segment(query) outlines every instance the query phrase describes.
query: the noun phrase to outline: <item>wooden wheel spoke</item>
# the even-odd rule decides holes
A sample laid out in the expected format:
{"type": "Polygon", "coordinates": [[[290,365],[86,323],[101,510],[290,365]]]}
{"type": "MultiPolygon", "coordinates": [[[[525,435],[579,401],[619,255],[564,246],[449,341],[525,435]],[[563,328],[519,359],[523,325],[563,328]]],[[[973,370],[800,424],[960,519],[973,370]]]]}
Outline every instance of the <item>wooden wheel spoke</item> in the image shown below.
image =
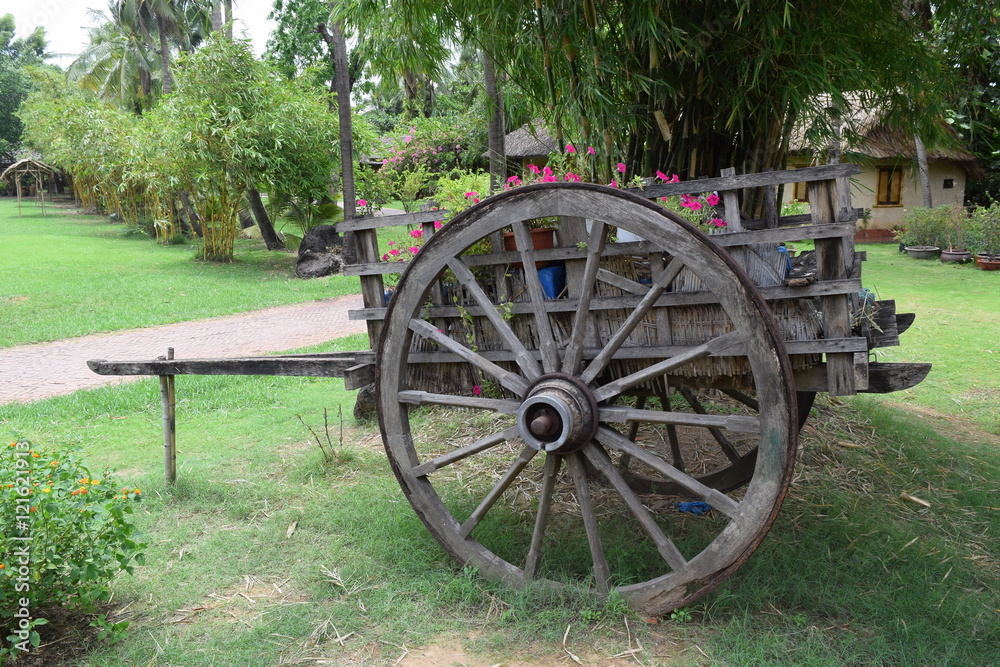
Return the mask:
{"type": "Polygon", "coordinates": [[[496,412],[502,414],[516,414],[521,402],[515,400],[493,399],[476,396],[461,396],[449,394],[439,394],[416,390],[405,390],[397,392],[399,402],[416,405],[440,405],[464,408],[478,409],[496,412]]]}
{"type": "Polygon", "coordinates": [[[410,330],[454,353],[485,373],[493,377],[503,386],[519,396],[523,395],[527,389],[528,383],[524,378],[501,367],[493,362],[486,359],[479,354],[444,334],[431,324],[419,318],[411,318],[409,325],[410,330]]]}
{"type": "Polygon", "coordinates": [[[573,477],[582,518],[587,535],[588,543],[592,558],[596,587],[601,594],[609,593],[610,577],[610,569],[604,554],[597,520],[590,495],[585,468],[581,455],[577,452],[567,456],[567,465],[573,477]]]}
{"type": "Polygon", "coordinates": [[[638,521],[654,541],[660,554],[671,568],[676,571],[686,567],[687,561],[670,539],[666,537],[649,512],[644,506],[612,463],[606,452],[601,448],[591,443],[583,449],[583,453],[593,466],[607,478],[638,521]]]}
{"type": "Polygon", "coordinates": [[[598,429],[596,439],[608,448],[626,453],[636,460],[642,462],[688,491],[695,496],[704,500],[714,508],[731,518],[736,518],[739,513],[739,503],[722,493],[703,484],[692,477],[664,461],[654,454],[633,443],[615,430],[603,426],[598,429]]]}
{"type": "Polygon", "coordinates": [[[721,391],[735,400],[749,407],[755,411],[759,412],[759,404],[756,399],[738,390],[730,388],[723,387],[719,390],[721,391]]]}
{"type": "Polygon", "coordinates": [[[546,457],[536,519],[531,538],[530,546],[525,563],[525,573],[528,578],[533,578],[537,576],[538,568],[540,562],[542,543],[547,525],[549,512],[551,507],[555,483],[562,460],[561,456],[552,454],[546,457]]]}
{"type": "Polygon", "coordinates": [[[615,334],[605,345],[600,353],[588,365],[581,376],[581,380],[588,384],[598,377],[633,331],[652,309],[658,298],[662,295],[666,288],[677,276],[684,267],[683,263],[673,258],[653,283],[647,293],[615,334]]]}
{"type": "Polygon", "coordinates": [[[529,230],[524,222],[520,221],[512,224],[516,244],[522,260],[524,276],[536,324],[544,372],[553,372],[559,369],[559,354],[547,309],[544,303],[545,299],[534,258],[534,252],[529,230]]]}
{"type": "Polygon", "coordinates": [[[531,460],[539,452],[531,447],[525,446],[497,483],[489,492],[470,516],[462,525],[459,530],[459,535],[466,539],[482,519],[531,460]]]}
{"type": "MultiPolygon", "coordinates": [[[[619,406],[604,406],[600,408],[600,421],[614,423],[635,422],[645,422],[688,426],[705,427],[711,430],[726,429],[734,432],[759,433],[760,425],[758,418],[746,416],[735,416],[680,413],[667,410],[649,410],[619,406]]],[[[634,437],[628,438],[634,441],[634,437]]]]}
{"type": "Polygon", "coordinates": [[[590,304],[596,287],[596,278],[600,268],[600,260],[606,244],[607,227],[603,221],[595,220],[592,225],[588,246],[588,253],[585,266],[581,292],[568,346],[564,354],[562,372],[572,375],[576,373],[581,362],[587,328],[591,322],[590,304]]]}
{"type": "Polygon", "coordinates": [[[514,426],[501,431],[484,437],[471,444],[448,453],[434,458],[413,468],[413,474],[418,477],[423,477],[444,467],[491,448],[504,442],[509,441],[518,436],[518,428],[514,426]]]}
{"type": "Polygon", "coordinates": [[[515,360],[525,377],[529,380],[534,380],[542,373],[537,361],[496,309],[496,307],[479,284],[475,277],[460,257],[455,257],[447,264],[458,280],[469,292],[483,310],[485,316],[494,327],[507,347],[513,352],[515,360]]]}
{"type": "MultiPolygon", "coordinates": [[[[723,454],[732,462],[738,461],[741,457],[737,451],[718,427],[714,426],[708,426],[708,430],[716,441],[723,454]]],[[[680,391],[682,395],[698,416],[707,415],[707,412],[703,406],[691,390],[683,387],[680,391]]]]}
{"type": "MultiPolygon", "coordinates": [[[[713,354],[722,354],[740,343],[740,338],[738,332],[732,332],[722,335],[665,360],[608,383],[594,391],[594,397],[599,402],[609,401],[626,390],[652,378],[665,374],[670,371],[713,354]]],[[[586,382],[591,380],[585,379],[594,364],[592,364],[580,378],[586,382]]]]}

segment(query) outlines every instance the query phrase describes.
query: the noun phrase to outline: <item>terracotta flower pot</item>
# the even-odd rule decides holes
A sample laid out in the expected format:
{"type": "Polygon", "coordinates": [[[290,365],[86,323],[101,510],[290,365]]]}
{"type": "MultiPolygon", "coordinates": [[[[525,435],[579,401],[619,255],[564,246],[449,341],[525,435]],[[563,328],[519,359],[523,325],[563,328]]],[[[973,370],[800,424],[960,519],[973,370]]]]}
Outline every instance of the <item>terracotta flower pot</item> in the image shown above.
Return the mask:
{"type": "Polygon", "coordinates": [[[912,259],[932,259],[937,257],[940,250],[940,248],[935,246],[907,246],[906,251],[912,259]]]}
{"type": "Polygon", "coordinates": [[[940,255],[940,261],[943,263],[965,263],[972,260],[972,255],[968,250],[962,249],[942,249],[940,255]]]}
{"type": "MultiPolygon", "coordinates": [[[[555,240],[555,230],[550,228],[537,228],[529,230],[531,237],[534,250],[554,248],[555,240]]],[[[503,237],[504,249],[509,252],[518,250],[513,232],[505,232],[503,237]]],[[[544,268],[548,266],[550,262],[542,261],[536,261],[536,268],[544,268]]],[[[523,268],[523,263],[512,263],[512,268],[523,268]]]]}
{"type": "Polygon", "coordinates": [[[980,269],[989,271],[1000,270],[1000,255],[989,255],[982,253],[975,256],[975,260],[980,269]]]}

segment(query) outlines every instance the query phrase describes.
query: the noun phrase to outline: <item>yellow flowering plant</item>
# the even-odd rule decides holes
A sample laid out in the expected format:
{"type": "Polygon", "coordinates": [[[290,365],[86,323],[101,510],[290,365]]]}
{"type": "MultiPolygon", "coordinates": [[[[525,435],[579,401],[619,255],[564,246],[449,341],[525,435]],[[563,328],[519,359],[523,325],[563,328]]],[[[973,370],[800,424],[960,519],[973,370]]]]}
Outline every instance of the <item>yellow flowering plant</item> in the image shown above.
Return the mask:
{"type": "Polygon", "coordinates": [[[141,489],[118,486],[108,471],[98,477],[92,474],[72,449],[46,449],[22,440],[0,446],[0,631],[0,659],[28,650],[40,642],[37,627],[45,624],[47,610],[62,607],[90,613],[109,598],[109,582],[121,571],[132,572],[135,564],[143,565],[145,544],[137,541],[136,530],[130,518],[134,504],[142,498],[141,489]]]}

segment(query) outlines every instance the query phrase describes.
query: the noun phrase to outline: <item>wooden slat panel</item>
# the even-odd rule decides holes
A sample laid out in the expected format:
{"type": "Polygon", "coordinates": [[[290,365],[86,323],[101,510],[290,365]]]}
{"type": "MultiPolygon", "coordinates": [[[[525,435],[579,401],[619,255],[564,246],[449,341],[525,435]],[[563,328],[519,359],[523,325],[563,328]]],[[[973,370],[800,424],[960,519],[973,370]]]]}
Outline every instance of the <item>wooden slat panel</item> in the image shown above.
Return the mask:
{"type": "Polygon", "coordinates": [[[849,164],[837,164],[782,171],[704,179],[677,183],[653,185],[640,189],[629,189],[635,193],[649,199],[666,196],[707,192],[733,190],[796,182],[813,182],[852,176],[860,172],[860,166],[849,164]]]}
{"type": "Polygon", "coordinates": [[[335,225],[338,232],[370,230],[380,228],[396,226],[413,225],[441,220],[448,213],[444,210],[424,211],[406,214],[383,216],[370,216],[341,221],[335,225]]]}
{"type": "MultiPolygon", "coordinates": [[[[796,298],[807,298],[831,295],[848,295],[858,292],[861,288],[861,281],[858,275],[847,279],[818,282],[802,286],[794,287],[780,285],[758,289],[767,301],[796,298]]],[[[718,302],[711,292],[672,292],[661,295],[654,304],[655,308],[685,305],[700,305],[718,302]]],[[[641,296],[624,296],[593,298],[588,308],[592,311],[633,308],[639,304],[641,296]]],[[[386,309],[383,307],[349,310],[349,318],[353,320],[383,319],[386,309]]],[[[549,312],[572,312],[576,310],[577,301],[573,299],[546,300],[546,306],[549,312]]],[[[431,307],[427,313],[432,317],[460,317],[461,313],[456,306],[431,307]]],[[[530,305],[517,302],[509,304],[512,314],[525,314],[531,312],[530,305]]],[[[478,307],[470,305],[463,307],[468,314],[478,316],[486,314],[478,307]]]]}
{"type": "MultiPolygon", "coordinates": [[[[817,273],[819,280],[837,280],[845,278],[847,274],[844,256],[844,245],[841,238],[825,238],[816,240],[817,273]]],[[[851,325],[848,299],[841,295],[821,296],[821,301],[824,323],[824,333],[827,338],[842,338],[850,336],[851,325]]],[[[853,362],[853,355],[848,353],[827,354],[828,391],[833,396],[856,394],[853,362]]],[[[815,224],[834,224],[837,214],[834,181],[819,181],[809,183],[810,208],[815,224]]]]}
{"type": "MultiPolygon", "coordinates": [[[[710,235],[711,240],[721,246],[728,247],[766,243],[780,244],[789,240],[835,238],[839,239],[848,234],[853,234],[854,224],[848,222],[796,227],[793,232],[788,229],[775,229],[747,231],[710,235]]],[[[345,265],[343,274],[349,276],[378,275],[401,273],[407,265],[403,262],[376,262],[345,265]]],[[[663,251],[649,241],[609,244],[602,255],[606,257],[640,255],[663,251]]],[[[575,247],[534,250],[535,259],[539,261],[570,260],[586,259],[586,252],[575,247]]],[[[495,253],[482,255],[470,255],[462,257],[469,267],[511,263],[513,260],[510,253],[495,253]]]]}

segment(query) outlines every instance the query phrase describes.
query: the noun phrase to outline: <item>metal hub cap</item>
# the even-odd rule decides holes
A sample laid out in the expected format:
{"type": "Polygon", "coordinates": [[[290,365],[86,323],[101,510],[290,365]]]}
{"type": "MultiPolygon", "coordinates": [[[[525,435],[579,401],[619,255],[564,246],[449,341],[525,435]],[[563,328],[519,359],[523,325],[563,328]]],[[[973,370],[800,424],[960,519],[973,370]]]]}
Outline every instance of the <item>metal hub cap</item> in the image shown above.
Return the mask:
{"type": "Polygon", "coordinates": [[[590,389],[580,381],[572,376],[553,372],[541,378],[530,387],[524,400],[517,413],[517,424],[519,433],[526,444],[542,452],[555,453],[568,453],[585,445],[596,433],[598,412],[596,402],[590,389]]]}

